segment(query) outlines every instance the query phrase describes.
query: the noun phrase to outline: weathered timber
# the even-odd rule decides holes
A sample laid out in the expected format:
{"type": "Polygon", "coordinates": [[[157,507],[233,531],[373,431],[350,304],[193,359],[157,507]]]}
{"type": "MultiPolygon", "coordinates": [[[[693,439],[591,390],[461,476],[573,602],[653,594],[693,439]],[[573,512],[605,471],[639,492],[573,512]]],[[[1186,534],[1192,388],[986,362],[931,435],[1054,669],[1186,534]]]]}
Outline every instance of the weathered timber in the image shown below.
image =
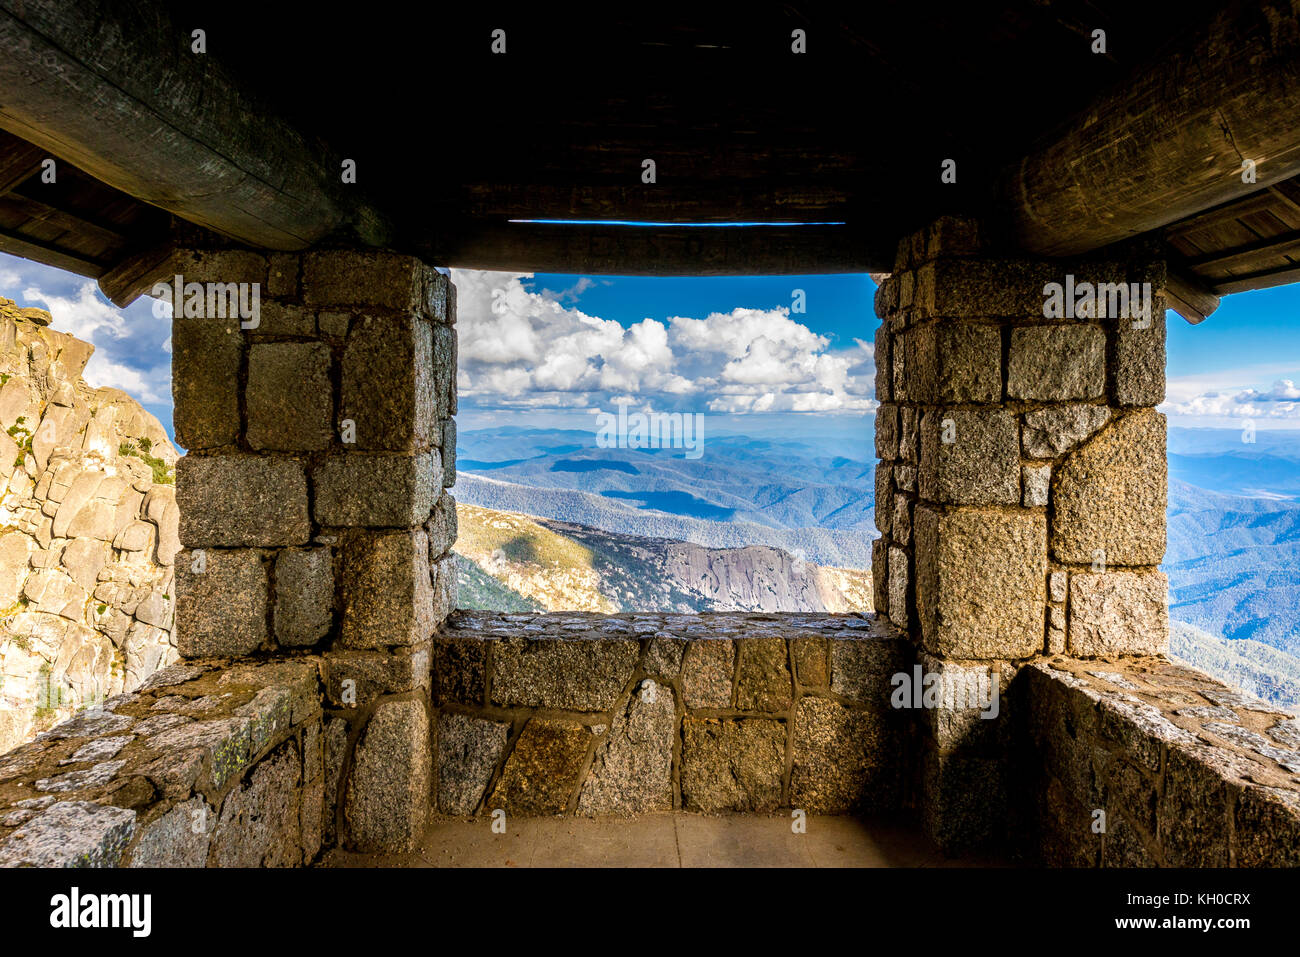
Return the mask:
{"type": "Polygon", "coordinates": [[[503,223],[471,226],[445,233],[437,243],[423,252],[433,261],[463,268],[594,273],[632,275],[698,275],[807,274],[881,270],[892,260],[872,237],[847,226],[662,227],[557,225],[530,223],[503,223]]]}
{"type": "Polygon", "coordinates": [[[1217,292],[1223,295],[1239,292],[1291,284],[1300,280],[1300,265],[1294,268],[1249,274],[1220,283],[1216,287],[1217,292]]]}
{"type": "Polygon", "coordinates": [[[341,159],[320,155],[297,131],[253,101],[211,58],[190,53],[188,35],[174,28],[162,6],[144,1],[71,3],[0,1],[0,50],[1,127],[77,165],[95,177],[142,200],[247,243],[275,249],[300,249],[352,224],[362,239],[383,239],[378,217],[351,199],[337,176],[341,159]]]}
{"type": "MultiPolygon", "coordinates": [[[[1225,283],[1271,284],[1294,266],[1287,234],[1300,231],[1298,195],[1283,177],[1300,166],[1300,137],[1287,120],[1300,99],[1293,0],[1212,12],[1208,3],[1189,2],[1178,35],[1157,46],[1167,15],[1127,11],[1110,25],[1130,43],[1099,72],[1074,69],[1064,87],[1027,92],[1004,71],[974,83],[1013,117],[995,137],[966,107],[970,91],[923,120],[892,117],[916,162],[898,163],[857,126],[841,123],[832,90],[843,88],[850,56],[868,53],[863,69],[884,89],[899,84],[890,65],[909,60],[913,11],[900,2],[867,41],[856,20],[823,22],[819,30],[852,40],[791,73],[730,85],[736,66],[786,55],[769,47],[770,28],[712,24],[726,57],[686,44],[678,54],[646,56],[642,24],[625,22],[625,47],[602,63],[608,83],[593,88],[587,75],[538,74],[528,55],[494,63],[473,95],[482,104],[526,81],[533,96],[579,104],[561,118],[521,122],[528,155],[501,147],[494,114],[461,110],[457,149],[391,150],[391,133],[408,119],[388,95],[412,70],[399,62],[339,88],[321,65],[322,50],[356,46],[354,34],[331,26],[284,61],[277,87],[261,82],[262,40],[230,45],[237,18],[209,22],[214,56],[193,54],[188,29],[155,0],[94,0],[73,10],[50,1],[0,0],[0,126],[31,139],[0,136],[0,189],[12,187],[0,210],[10,249],[103,279],[115,302],[129,301],[146,281],[142,267],[166,232],[159,209],[257,248],[287,249],[316,244],[383,245],[442,264],[467,267],[669,275],[881,271],[891,268],[896,239],[940,212],[986,209],[992,233],[1011,248],[1045,255],[1096,248],[1164,226],[1190,287],[1173,303],[1202,318],[1225,283]],[[845,227],[687,228],[732,220],[786,223],[844,221],[845,227]],[[357,159],[371,205],[338,177],[343,156],[357,159]],[[59,159],[60,187],[48,193],[32,177],[47,155],[59,159]],[[940,155],[960,160],[960,185],[940,183],[935,166],[940,155]],[[1025,152],[997,206],[997,169],[1025,152]],[[690,96],[665,93],[664,78],[689,75],[690,96]],[[1048,147],[1035,146],[1054,116],[1069,116],[1048,147]],[[583,226],[510,223],[517,218],[594,220],[583,226]],[[1240,183],[1241,156],[1257,158],[1255,183],[1240,183]],[[1137,80],[1104,94],[1117,65],[1137,80]],[[642,229],[609,225],[609,219],[683,224],[642,229]],[[641,162],[656,159],[658,180],[642,183],[641,162]]],[[[1076,54],[1085,22],[1028,4],[1027,21],[986,39],[1002,50],[1026,49],[1045,63],[1076,54]]],[[[951,54],[984,27],[979,15],[936,20],[926,39],[951,54]]],[[[533,51],[582,39],[529,28],[533,51]]],[[[482,68],[461,44],[449,62],[482,68]]]]}
{"type": "Polygon", "coordinates": [[[104,295],[118,307],[124,308],[151,289],[155,283],[162,280],[175,272],[176,248],[172,241],[168,240],[158,245],[126,257],[98,277],[98,284],[104,295]]]}
{"type": "Polygon", "coordinates": [[[1300,173],[1300,124],[1283,120],[1300,114],[1300,2],[1294,0],[1235,1],[1204,26],[1094,104],[1061,133],[1014,165],[1003,188],[1017,241],[1031,252],[1049,255],[1072,255],[1152,230],[1300,173]],[[1244,160],[1254,160],[1255,182],[1242,183],[1244,160]]]}
{"type": "Polygon", "coordinates": [[[96,278],[104,272],[104,266],[86,257],[77,255],[46,242],[0,230],[0,252],[29,259],[92,278],[96,278]]]}
{"type": "Polygon", "coordinates": [[[1208,289],[1199,278],[1181,271],[1171,270],[1167,278],[1166,293],[1170,307],[1190,323],[1195,324],[1203,321],[1217,309],[1220,303],[1220,297],[1208,289]]]}
{"type": "Polygon", "coordinates": [[[1191,265],[1198,269],[1221,268],[1231,268],[1245,265],[1258,258],[1269,256],[1288,256],[1300,252],[1300,232],[1292,232],[1276,236],[1266,237],[1249,243],[1208,254],[1193,261],[1191,265]]]}
{"type": "Polygon", "coordinates": [[[0,130],[0,195],[6,194],[37,172],[47,153],[35,146],[0,130]]]}

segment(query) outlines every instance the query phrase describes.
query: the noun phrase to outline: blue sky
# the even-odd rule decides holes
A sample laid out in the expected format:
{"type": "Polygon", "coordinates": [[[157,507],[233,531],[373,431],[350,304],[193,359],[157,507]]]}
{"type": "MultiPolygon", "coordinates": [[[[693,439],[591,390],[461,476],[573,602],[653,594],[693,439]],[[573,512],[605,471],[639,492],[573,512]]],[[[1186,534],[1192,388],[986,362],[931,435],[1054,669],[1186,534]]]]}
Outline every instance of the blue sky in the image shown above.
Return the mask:
{"type": "Polygon", "coordinates": [[[0,296],[14,300],[21,306],[35,306],[52,312],[52,327],[92,343],[96,348],[83,375],[91,386],[120,388],[132,395],[171,431],[171,376],[170,319],[154,316],[154,300],[142,297],[125,310],[117,309],[101,294],[95,281],[55,268],[0,253],[0,296]]]}
{"type": "Polygon", "coordinates": [[[708,278],[585,277],[549,274],[527,275],[454,270],[459,305],[461,428],[516,424],[525,413],[534,425],[589,428],[593,409],[612,409],[623,399],[635,408],[706,413],[713,432],[848,434],[863,442],[870,431],[864,422],[874,408],[873,313],[874,284],[864,275],[708,278]]]}
{"type": "Polygon", "coordinates": [[[1171,424],[1198,427],[1237,427],[1249,417],[1259,429],[1300,428],[1300,314],[1300,284],[1226,296],[1218,310],[1195,327],[1172,312],[1168,313],[1167,403],[1162,408],[1171,418],[1171,424]]]}
{"type": "MultiPolygon", "coordinates": [[[[459,291],[461,429],[508,424],[590,427],[591,413],[627,401],[634,407],[707,413],[713,434],[744,431],[751,434],[843,436],[866,443],[874,401],[874,283],[864,275],[697,278],[591,277],[452,271],[459,291]],[[796,290],[803,290],[804,312],[793,311],[796,290]]],[[[1167,411],[1172,425],[1239,428],[1247,417],[1260,429],[1300,427],[1300,285],[1231,296],[1209,320],[1195,327],[1169,312],[1167,411]]],[[[122,387],[170,427],[170,322],[154,315],[152,300],[141,299],[123,312],[108,304],[92,281],[0,253],[0,295],[53,312],[53,325],[97,346],[85,376],[92,385],[122,387]]]]}
{"type": "Polygon", "coordinates": [[[832,341],[847,344],[855,337],[872,338],[877,324],[872,307],[876,286],[866,274],[746,277],[591,277],[538,273],[531,283],[532,288],[572,293],[581,282],[583,287],[578,300],[585,311],[629,325],[647,317],[665,321],[672,316],[700,316],[715,312],[727,312],[737,306],[768,308],[778,305],[792,306],[794,289],[803,289],[807,295],[802,321],[816,332],[832,337],[832,341]]]}

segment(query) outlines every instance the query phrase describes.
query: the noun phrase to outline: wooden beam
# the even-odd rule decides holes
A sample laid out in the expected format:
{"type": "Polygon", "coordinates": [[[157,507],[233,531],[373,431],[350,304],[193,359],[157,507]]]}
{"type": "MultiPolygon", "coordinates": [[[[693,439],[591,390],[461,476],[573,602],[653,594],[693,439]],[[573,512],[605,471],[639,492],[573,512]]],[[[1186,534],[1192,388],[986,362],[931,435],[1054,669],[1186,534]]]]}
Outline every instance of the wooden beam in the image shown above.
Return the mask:
{"type": "Polygon", "coordinates": [[[8,208],[27,216],[33,222],[47,223],[70,234],[80,241],[97,242],[120,250],[126,239],[122,232],[43,202],[29,198],[16,192],[0,197],[0,207],[8,208]]]}
{"type": "Polygon", "coordinates": [[[1215,284],[1214,292],[1221,295],[1291,284],[1300,281],[1300,266],[1259,272],[1226,280],[1215,284]]]}
{"type": "Polygon", "coordinates": [[[34,145],[0,130],[0,197],[6,194],[38,172],[42,161],[48,154],[34,145]]]}
{"type": "Polygon", "coordinates": [[[1208,288],[1196,277],[1182,271],[1171,268],[1167,275],[1165,292],[1171,308],[1191,324],[1197,324],[1203,321],[1217,309],[1220,303],[1220,297],[1208,288]]]}
{"type": "Polygon", "coordinates": [[[1213,208],[1170,224],[1166,231],[1166,235],[1186,236],[1197,231],[1212,229],[1237,220],[1242,217],[1272,209],[1278,201],[1271,188],[1244,199],[1233,200],[1224,205],[1213,208]]]}
{"type": "Polygon", "coordinates": [[[155,246],[128,256],[118,262],[100,276],[98,282],[101,291],[115,305],[124,308],[151,290],[155,283],[172,277],[176,272],[176,246],[174,242],[166,241],[155,246]]]}
{"type": "Polygon", "coordinates": [[[1060,256],[1078,254],[1158,228],[1300,173],[1300,28],[1300,0],[1235,0],[1177,45],[1076,117],[1066,130],[1028,154],[1007,173],[1002,189],[1011,210],[1012,230],[1020,246],[1037,254],[1060,256]],[[1242,183],[1243,163],[1254,160],[1256,183],[1242,183]]]}
{"type": "Polygon", "coordinates": [[[1294,194],[1300,194],[1300,185],[1294,180],[1279,182],[1268,188],[1268,192],[1281,204],[1293,213],[1300,214],[1300,203],[1294,194]]]}
{"type": "Polygon", "coordinates": [[[98,278],[105,270],[104,265],[71,252],[54,245],[5,231],[0,231],[0,251],[16,256],[33,260],[91,278],[98,278]]]}
{"type": "Polygon", "coordinates": [[[468,184],[461,189],[464,199],[456,212],[477,219],[539,218],[662,221],[680,222],[743,221],[768,218],[779,221],[843,221],[848,214],[851,192],[848,183],[811,169],[801,182],[775,182],[770,180],[740,185],[712,182],[647,189],[644,185],[610,185],[593,181],[583,186],[530,183],[468,184]]]}
{"type": "Polygon", "coordinates": [[[88,0],[76,3],[0,0],[0,126],[126,193],[243,242],[272,249],[300,249],[349,227],[362,242],[384,242],[387,233],[381,219],[340,182],[341,159],[313,150],[297,131],[244,94],[211,57],[190,53],[188,36],[170,22],[164,5],[143,0],[88,0]]]}
{"type": "Polygon", "coordinates": [[[893,268],[894,244],[879,242],[849,227],[641,227],[621,226],[587,227],[516,223],[500,223],[451,229],[421,251],[431,261],[455,267],[515,271],[550,271],[596,274],[647,275],[740,275],[879,272],[893,268]]]}
{"type": "Polygon", "coordinates": [[[1300,232],[1291,232],[1279,236],[1267,237],[1260,240],[1189,260],[1188,267],[1197,270],[1208,270],[1216,268],[1228,268],[1271,255],[1287,255],[1300,250],[1300,232]]]}

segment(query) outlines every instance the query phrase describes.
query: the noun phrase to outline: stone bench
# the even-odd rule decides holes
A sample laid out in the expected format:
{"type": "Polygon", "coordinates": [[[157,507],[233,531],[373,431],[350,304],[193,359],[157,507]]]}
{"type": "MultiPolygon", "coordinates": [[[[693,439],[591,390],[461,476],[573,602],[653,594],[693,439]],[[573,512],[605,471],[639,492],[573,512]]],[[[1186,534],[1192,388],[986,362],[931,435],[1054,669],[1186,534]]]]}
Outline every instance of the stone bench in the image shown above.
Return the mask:
{"type": "Polygon", "coordinates": [[[326,780],[318,658],[233,663],[202,659],[173,665],[148,678],[135,692],[113,697],[101,708],[87,710],[0,758],[0,865],[54,867],[105,866],[293,866],[312,860],[332,819],[337,778],[326,780]]]}
{"type": "Polygon", "coordinates": [[[996,818],[1000,853],[1069,866],[1271,866],[1300,864],[1300,728],[1296,719],[1163,657],[1030,660],[1000,673],[1003,701],[986,722],[974,697],[918,711],[893,706],[897,675],[937,674],[951,691],[978,684],[988,665],[939,662],[917,652],[897,630],[873,616],[809,614],[511,614],[465,611],[451,616],[425,655],[402,660],[432,692],[431,713],[422,692],[391,696],[382,670],[369,673],[350,660],[343,679],[318,655],[238,661],[202,659],[169,666],[134,691],[83,713],[0,758],[0,866],[295,866],[401,818],[401,802],[486,822],[498,815],[618,816],[674,809],[702,813],[759,813],[799,809],[812,813],[925,811],[936,758],[969,770],[951,818],[972,829],[996,818]],[[409,789],[411,761],[433,767],[432,788],[409,789]],[[999,766],[1015,770],[1006,792],[982,785],[999,766]],[[361,733],[347,718],[359,712],[374,715],[361,733]]]}
{"type": "Polygon", "coordinates": [[[434,643],[434,702],[437,713],[436,808],[444,814],[628,814],[676,808],[702,812],[765,812],[787,807],[822,813],[896,810],[903,803],[905,718],[889,706],[890,676],[906,668],[912,650],[895,629],[871,616],[813,614],[506,614],[461,611],[452,616],[434,643]]]}
{"type": "Polygon", "coordinates": [[[1296,719],[1203,674],[1160,657],[1083,661],[1060,658],[1037,662],[1023,670],[1029,701],[1027,725],[1031,743],[1028,811],[1038,832],[1035,841],[1046,863],[1067,866],[1275,867],[1300,865],[1300,724],[1296,719]],[[1096,832],[1097,811],[1104,811],[1104,832],[1096,832]]]}

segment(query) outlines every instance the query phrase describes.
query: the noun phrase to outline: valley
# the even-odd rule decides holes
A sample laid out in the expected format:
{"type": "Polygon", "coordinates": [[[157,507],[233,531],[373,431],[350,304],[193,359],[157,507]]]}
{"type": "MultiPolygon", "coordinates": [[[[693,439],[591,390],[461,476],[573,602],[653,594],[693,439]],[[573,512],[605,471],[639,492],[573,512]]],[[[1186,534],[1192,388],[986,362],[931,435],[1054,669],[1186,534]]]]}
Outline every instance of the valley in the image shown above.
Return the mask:
{"type": "MultiPolygon", "coordinates": [[[[866,444],[856,450],[835,442],[722,435],[710,438],[702,459],[687,459],[680,450],[600,448],[592,431],[498,428],[466,432],[459,442],[460,586],[463,606],[509,610],[864,610],[871,607],[870,545],[873,538],[874,456],[866,444]]],[[[1171,654],[1287,708],[1300,707],[1300,455],[1300,432],[1261,432],[1247,444],[1239,431],[1171,428],[1169,432],[1168,546],[1162,567],[1170,580],[1171,654]]]]}

